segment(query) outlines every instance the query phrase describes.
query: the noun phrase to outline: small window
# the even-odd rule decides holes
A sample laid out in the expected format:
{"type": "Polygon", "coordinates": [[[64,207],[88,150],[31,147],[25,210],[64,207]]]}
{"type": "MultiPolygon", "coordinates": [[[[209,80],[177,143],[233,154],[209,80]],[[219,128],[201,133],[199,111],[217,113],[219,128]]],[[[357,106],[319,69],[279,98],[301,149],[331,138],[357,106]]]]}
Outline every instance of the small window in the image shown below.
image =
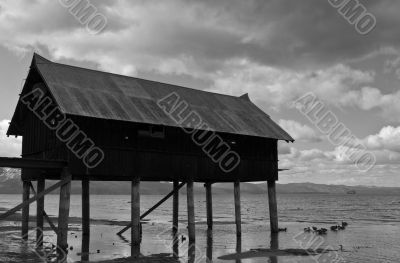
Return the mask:
{"type": "Polygon", "coordinates": [[[148,129],[142,129],[138,130],[138,135],[142,137],[162,138],[165,138],[165,127],[161,126],[149,126],[148,129]]]}

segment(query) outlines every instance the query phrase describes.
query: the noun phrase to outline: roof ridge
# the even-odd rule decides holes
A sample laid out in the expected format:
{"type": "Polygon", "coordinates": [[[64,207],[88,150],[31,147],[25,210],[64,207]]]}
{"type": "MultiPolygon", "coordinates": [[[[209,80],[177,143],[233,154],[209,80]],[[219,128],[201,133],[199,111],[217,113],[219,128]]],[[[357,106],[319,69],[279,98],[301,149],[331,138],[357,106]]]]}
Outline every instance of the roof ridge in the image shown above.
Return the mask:
{"type": "MultiPolygon", "coordinates": [[[[230,97],[230,98],[237,99],[243,101],[243,97],[242,99],[241,96],[236,96],[225,94],[209,91],[183,86],[175,84],[157,81],[152,80],[148,79],[130,76],[115,73],[103,71],[102,70],[86,68],[85,67],[77,66],[66,64],[61,63],[48,60],[39,55],[35,53],[35,54],[41,58],[42,58],[48,62],[39,64],[55,64],[59,66],[71,67],[72,68],[85,70],[97,72],[116,76],[135,79],[138,80],[142,80],[151,82],[159,84],[169,85],[177,87],[184,89],[188,89],[200,92],[210,93],[211,94],[230,97]]],[[[249,99],[248,101],[252,103],[249,99]]]]}

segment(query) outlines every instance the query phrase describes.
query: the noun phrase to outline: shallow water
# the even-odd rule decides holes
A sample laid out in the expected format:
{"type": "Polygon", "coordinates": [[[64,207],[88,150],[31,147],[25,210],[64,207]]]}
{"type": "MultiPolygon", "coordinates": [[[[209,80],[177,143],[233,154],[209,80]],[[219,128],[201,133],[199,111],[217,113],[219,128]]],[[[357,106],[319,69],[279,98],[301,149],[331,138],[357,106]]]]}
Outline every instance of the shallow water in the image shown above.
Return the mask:
{"type": "MultiPolygon", "coordinates": [[[[242,239],[239,247],[235,232],[233,195],[213,195],[214,220],[215,224],[211,239],[207,233],[205,221],[205,196],[195,196],[196,222],[196,235],[195,254],[197,262],[204,262],[207,257],[212,258],[213,262],[316,262],[324,262],[316,256],[286,256],[268,257],[261,251],[248,253],[249,250],[270,248],[271,242],[280,249],[308,248],[302,240],[310,238],[321,238],[321,245],[315,241],[314,248],[329,248],[335,251],[336,255],[348,262],[399,262],[400,254],[400,196],[336,195],[310,194],[298,194],[294,195],[278,195],[278,202],[280,227],[287,227],[289,232],[281,232],[277,238],[271,239],[269,232],[269,221],[267,195],[242,195],[242,239]],[[303,234],[303,228],[307,226],[327,227],[341,221],[349,222],[347,230],[336,232],[329,231],[327,236],[320,237],[313,234],[303,234]],[[241,259],[231,260],[219,259],[219,257],[228,258],[230,254],[235,254],[237,250],[242,251],[241,259]],[[343,251],[339,249],[341,244],[343,251]]],[[[116,221],[130,221],[130,196],[91,196],[91,218],[101,220],[91,226],[90,259],[91,261],[131,256],[129,231],[124,235],[125,241],[115,234],[123,227],[112,224],[116,221]]],[[[173,241],[171,235],[172,203],[168,201],[147,217],[148,222],[143,227],[143,239],[140,252],[146,256],[163,253],[171,254],[173,241]]],[[[70,216],[74,218],[68,244],[73,247],[68,256],[72,262],[80,260],[81,235],[79,222],[80,212],[80,196],[72,196],[70,216]]],[[[18,230],[14,229],[7,232],[2,231],[0,239],[0,254],[5,251],[19,253],[29,258],[32,251],[22,246],[16,238],[20,234],[18,230]]],[[[0,195],[0,208],[10,208],[20,202],[21,195],[0,195]]],[[[182,235],[186,235],[186,195],[181,195],[180,200],[180,229],[182,235]]],[[[58,196],[46,196],[46,212],[51,216],[56,216],[58,209],[58,196]]],[[[142,196],[141,200],[142,212],[148,209],[163,196],[142,196]]],[[[188,247],[187,240],[178,242],[180,261],[187,261],[188,247]]],[[[56,240],[51,231],[46,231],[46,239],[56,240]]],[[[13,224],[11,222],[1,222],[0,226],[13,224]]],[[[36,213],[34,204],[31,208],[31,214],[36,213]]]]}

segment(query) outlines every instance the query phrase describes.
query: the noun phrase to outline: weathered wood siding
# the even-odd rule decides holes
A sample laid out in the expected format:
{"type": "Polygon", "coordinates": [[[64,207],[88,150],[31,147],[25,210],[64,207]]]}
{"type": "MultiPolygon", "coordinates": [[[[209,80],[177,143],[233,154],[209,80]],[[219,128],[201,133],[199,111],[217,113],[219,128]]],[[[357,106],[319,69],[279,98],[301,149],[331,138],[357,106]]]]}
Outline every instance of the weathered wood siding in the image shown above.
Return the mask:
{"type": "MultiPolygon", "coordinates": [[[[240,157],[240,164],[232,172],[226,173],[203,152],[202,148],[193,142],[191,136],[187,134],[180,128],[166,127],[163,138],[148,137],[141,135],[140,131],[149,130],[149,125],[80,117],[71,117],[81,130],[85,132],[105,154],[105,158],[101,164],[94,169],[88,170],[80,159],[75,157],[47,126],[42,123],[33,113],[29,112],[25,118],[22,157],[58,160],[66,160],[70,162],[70,170],[76,180],[88,174],[95,180],[130,180],[134,174],[140,174],[141,180],[162,181],[185,180],[189,175],[193,176],[195,181],[210,182],[232,182],[238,179],[242,181],[261,181],[277,179],[278,170],[277,149],[277,140],[230,134],[219,134],[225,142],[228,142],[232,150],[238,153],[240,157]]],[[[38,171],[24,173],[24,176],[33,176],[39,173],[38,171]]],[[[162,127],[156,127],[158,131],[162,127]]],[[[47,175],[48,179],[53,175],[47,175]]]]}

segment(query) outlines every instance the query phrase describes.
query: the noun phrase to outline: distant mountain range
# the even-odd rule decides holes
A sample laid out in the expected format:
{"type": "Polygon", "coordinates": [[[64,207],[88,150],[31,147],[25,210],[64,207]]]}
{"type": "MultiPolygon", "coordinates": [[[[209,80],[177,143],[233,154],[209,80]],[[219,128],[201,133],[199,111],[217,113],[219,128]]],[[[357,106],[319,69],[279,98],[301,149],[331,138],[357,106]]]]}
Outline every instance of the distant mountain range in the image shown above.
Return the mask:
{"type": "MultiPolygon", "coordinates": [[[[307,183],[292,183],[288,184],[277,184],[277,194],[350,194],[353,192],[356,194],[373,194],[400,195],[400,188],[390,187],[344,186],[346,185],[330,185],[307,183]]],[[[125,182],[91,182],[91,194],[100,195],[121,195],[130,194],[130,184],[125,182]]],[[[13,174],[7,173],[5,177],[6,170],[0,168],[0,194],[20,194],[22,189],[22,185],[18,174],[13,174]]],[[[166,194],[170,192],[172,188],[172,184],[165,182],[141,182],[141,194],[148,195],[166,194]]],[[[267,192],[267,187],[266,183],[255,184],[249,183],[241,183],[241,193],[246,194],[263,194],[267,192]]],[[[217,183],[213,185],[213,194],[233,194],[233,183],[217,183]]],[[[72,194],[81,194],[81,183],[75,180],[72,185],[72,194]]],[[[194,190],[196,194],[204,194],[204,188],[202,184],[196,182],[194,190]]],[[[48,186],[55,181],[49,181],[46,185],[48,186]]],[[[184,187],[181,192],[182,194],[186,193],[184,187]]]]}

